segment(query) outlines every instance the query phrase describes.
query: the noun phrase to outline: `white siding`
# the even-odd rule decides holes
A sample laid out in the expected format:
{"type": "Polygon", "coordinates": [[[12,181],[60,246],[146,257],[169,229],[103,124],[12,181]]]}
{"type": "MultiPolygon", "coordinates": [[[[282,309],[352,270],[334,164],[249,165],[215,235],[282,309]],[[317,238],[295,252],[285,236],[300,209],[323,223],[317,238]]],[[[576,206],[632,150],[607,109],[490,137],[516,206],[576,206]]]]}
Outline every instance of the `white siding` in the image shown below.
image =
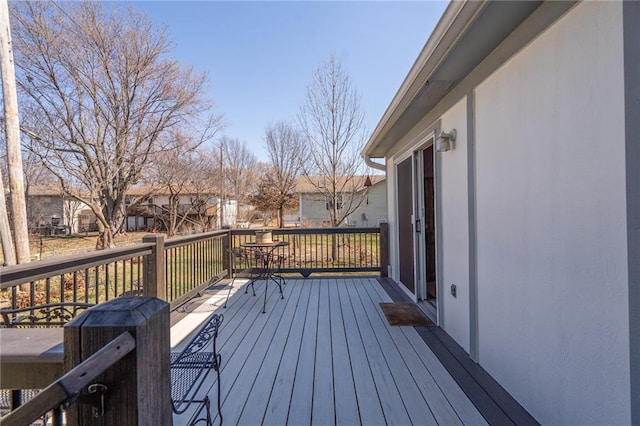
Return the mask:
{"type": "Polygon", "coordinates": [[[477,190],[477,220],[480,364],[490,373],[542,424],[630,424],[630,410],[628,284],[626,241],[622,13],[622,2],[584,2],[577,6],[478,87],[476,92],[477,190]]]}
{"type": "Polygon", "coordinates": [[[318,227],[323,226],[323,223],[330,223],[329,213],[326,209],[326,205],[325,196],[318,194],[311,194],[305,193],[300,195],[300,214],[302,226],[313,227],[318,227]]]}
{"type": "Polygon", "coordinates": [[[378,226],[381,220],[387,220],[387,210],[386,187],[386,183],[382,181],[370,187],[367,199],[355,212],[351,214],[349,223],[359,227],[374,226],[378,226]],[[367,218],[364,222],[362,215],[365,214],[367,218]]]}
{"type": "Polygon", "coordinates": [[[442,268],[439,272],[438,280],[442,283],[442,290],[438,297],[444,314],[442,326],[465,350],[469,351],[469,237],[467,152],[467,140],[466,97],[443,115],[441,122],[442,130],[448,132],[456,128],[457,136],[454,149],[443,153],[436,153],[441,169],[439,186],[441,206],[440,230],[442,246],[440,251],[442,268]],[[457,288],[457,298],[451,296],[450,285],[455,284],[457,288]]]}
{"type": "MultiPolygon", "coordinates": [[[[360,227],[363,226],[378,226],[380,220],[387,220],[386,180],[383,180],[370,187],[368,196],[369,204],[365,202],[349,216],[349,224],[360,227]],[[368,220],[364,223],[362,216],[363,212],[367,216],[368,220]]],[[[323,194],[304,193],[300,195],[300,214],[302,226],[317,227],[327,225],[330,221],[329,211],[326,210],[326,200],[323,194]]]]}

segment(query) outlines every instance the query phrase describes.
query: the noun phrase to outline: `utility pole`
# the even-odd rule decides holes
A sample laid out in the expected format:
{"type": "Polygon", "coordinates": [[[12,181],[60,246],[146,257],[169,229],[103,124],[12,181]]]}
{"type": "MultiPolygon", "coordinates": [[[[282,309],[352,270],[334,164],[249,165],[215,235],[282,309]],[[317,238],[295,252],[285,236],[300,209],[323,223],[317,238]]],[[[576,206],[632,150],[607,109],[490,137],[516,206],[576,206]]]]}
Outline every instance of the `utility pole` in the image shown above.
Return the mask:
{"type": "Polygon", "coordinates": [[[220,227],[222,230],[224,223],[224,219],[225,187],[224,163],[223,150],[223,141],[220,141],[220,178],[221,192],[221,196],[219,213],[220,217],[220,227]]]}
{"type": "Polygon", "coordinates": [[[0,237],[4,262],[5,265],[12,265],[16,264],[16,260],[12,236],[9,224],[7,211],[2,173],[0,173],[0,237]]]}
{"type": "Polygon", "coordinates": [[[20,140],[17,94],[15,82],[15,73],[11,37],[10,29],[8,4],[7,0],[0,0],[0,63],[4,104],[5,126],[7,153],[7,159],[12,215],[16,257],[18,263],[25,263],[30,261],[30,254],[27,221],[26,216],[26,206],[20,140]]]}

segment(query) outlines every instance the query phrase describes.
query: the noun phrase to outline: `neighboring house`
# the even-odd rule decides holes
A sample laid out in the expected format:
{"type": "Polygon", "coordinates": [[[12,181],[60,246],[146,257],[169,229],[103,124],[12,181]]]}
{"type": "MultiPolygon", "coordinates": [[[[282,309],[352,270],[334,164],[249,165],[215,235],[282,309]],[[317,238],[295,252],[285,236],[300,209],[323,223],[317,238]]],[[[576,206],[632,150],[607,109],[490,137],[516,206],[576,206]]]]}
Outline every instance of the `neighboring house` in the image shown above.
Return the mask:
{"type": "Polygon", "coordinates": [[[63,194],[59,186],[55,185],[32,185],[28,187],[27,200],[27,219],[29,230],[34,233],[49,234],[67,233],[69,230],[73,233],[97,229],[95,216],[87,205],[63,194]]]}
{"type": "MultiPolygon", "coordinates": [[[[204,190],[197,188],[183,188],[177,195],[177,207],[176,214],[181,222],[178,231],[203,231],[224,226],[234,226],[237,218],[237,202],[233,200],[226,200],[223,208],[224,220],[220,223],[220,211],[221,204],[218,191],[214,190],[204,190]]],[[[126,231],[143,230],[166,230],[170,212],[170,193],[167,188],[152,189],[146,188],[133,188],[128,191],[125,201],[128,207],[128,215],[125,225],[126,231]],[[131,200],[137,197],[144,197],[141,202],[131,205],[131,200]]]]}
{"type": "Polygon", "coordinates": [[[452,337],[530,413],[543,424],[640,424],[640,166],[640,2],[492,2],[456,1],[450,3],[362,152],[368,164],[386,170],[389,206],[390,250],[390,276],[415,300],[432,313],[442,329],[452,337]],[[455,130],[455,139],[444,137],[455,130]]]}
{"type": "MultiPolygon", "coordinates": [[[[365,194],[360,206],[348,216],[343,226],[365,227],[376,226],[387,219],[387,204],[385,175],[373,175],[369,176],[356,176],[358,183],[354,185],[357,189],[356,196],[359,200],[360,193],[365,194]]],[[[315,227],[330,226],[330,201],[323,195],[316,182],[322,182],[322,177],[300,177],[297,182],[296,191],[299,195],[299,216],[302,226],[315,227]]]]}

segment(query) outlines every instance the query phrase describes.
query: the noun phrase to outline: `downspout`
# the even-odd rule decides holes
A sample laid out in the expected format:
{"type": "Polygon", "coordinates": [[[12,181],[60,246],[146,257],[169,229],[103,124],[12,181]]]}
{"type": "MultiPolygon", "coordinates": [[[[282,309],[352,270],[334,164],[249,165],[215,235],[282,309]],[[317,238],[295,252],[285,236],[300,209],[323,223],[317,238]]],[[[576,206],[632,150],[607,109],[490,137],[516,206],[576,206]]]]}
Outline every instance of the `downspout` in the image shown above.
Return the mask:
{"type": "Polygon", "coordinates": [[[383,164],[375,162],[367,155],[363,155],[363,158],[368,167],[386,172],[386,164],[383,164]]]}

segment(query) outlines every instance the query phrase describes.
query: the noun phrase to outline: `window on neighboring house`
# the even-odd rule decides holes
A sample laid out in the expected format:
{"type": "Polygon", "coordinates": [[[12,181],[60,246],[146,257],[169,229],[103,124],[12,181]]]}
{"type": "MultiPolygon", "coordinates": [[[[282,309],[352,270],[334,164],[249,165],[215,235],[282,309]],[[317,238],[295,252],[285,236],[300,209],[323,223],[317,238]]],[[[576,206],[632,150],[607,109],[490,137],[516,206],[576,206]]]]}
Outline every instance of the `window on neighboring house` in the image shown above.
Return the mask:
{"type": "MultiPolygon", "coordinates": [[[[332,210],[333,206],[333,199],[329,197],[325,197],[325,204],[326,210],[332,210]]],[[[339,195],[336,198],[337,206],[337,210],[341,210],[342,206],[342,197],[343,196],[339,195]]]]}
{"type": "Polygon", "coordinates": [[[154,200],[153,198],[149,198],[148,201],[148,205],[152,205],[154,204],[154,200]]]}

